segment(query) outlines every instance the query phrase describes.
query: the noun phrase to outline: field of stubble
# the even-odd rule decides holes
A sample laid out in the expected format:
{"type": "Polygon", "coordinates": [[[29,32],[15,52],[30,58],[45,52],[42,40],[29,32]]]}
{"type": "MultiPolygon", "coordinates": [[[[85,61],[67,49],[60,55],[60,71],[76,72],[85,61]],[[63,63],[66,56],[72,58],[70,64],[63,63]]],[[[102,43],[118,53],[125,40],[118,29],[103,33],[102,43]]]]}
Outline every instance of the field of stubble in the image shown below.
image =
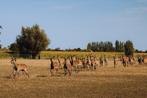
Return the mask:
{"type": "Polygon", "coordinates": [[[11,65],[9,61],[9,59],[0,59],[0,98],[147,98],[147,64],[131,66],[127,68],[124,68],[121,66],[119,64],[115,70],[111,65],[111,64],[106,67],[103,67],[99,68],[95,71],[83,71],[78,73],[72,73],[74,74],[70,77],[66,76],[65,78],[63,75],[51,77],[49,72],[48,61],[46,60],[28,60],[20,59],[16,62],[20,63],[24,63],[28,65],[29,65],[29,71],[30,77],[28,80],[22,73],[22,76],[16,80],[12,80],[9,76],[11,72],[11,65]]]}

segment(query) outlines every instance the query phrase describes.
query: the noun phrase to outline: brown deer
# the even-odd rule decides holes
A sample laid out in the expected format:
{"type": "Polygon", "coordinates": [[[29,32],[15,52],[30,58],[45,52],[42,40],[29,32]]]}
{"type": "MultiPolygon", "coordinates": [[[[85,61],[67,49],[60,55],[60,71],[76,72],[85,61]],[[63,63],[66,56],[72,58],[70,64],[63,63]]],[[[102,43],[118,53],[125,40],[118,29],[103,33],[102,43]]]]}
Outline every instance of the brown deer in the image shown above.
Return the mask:
{"type": "Polygon", "coordinates": [[[50,68],[51,76],[55,76],[53,75],[58,74],[59,68],[61,67],[60,64],[61,66],[59,59],[55,58],[51,58],[50,61],[50,68]]]}
{"type": "Polygon", "coordinates": [[[11,62],[13,69],[12,75],[13,77],[11,78],[15,78],[17,73],[18,75],[19,73],[19,72],[23,71],[27,76],[29,78],[28,70],[27,67],[29,67],[25,64],[17,64],[16,62],[16,58],[12,58],[11,61],[11,62]]]}
{"type": "Polygon", "coordinates": [[[72,73],[71,74],[72,69],[72,65],[70,59],[68,58],[65,59],[64,70],[64,74],[66,77],[67,73],[70,77],[72,73]]]}
{"type": "Polygon", "coordinates": [[[129,58],[127,56],[123,56],[122,59],[122,63],[124,67],[128,67],[129,58]]]}

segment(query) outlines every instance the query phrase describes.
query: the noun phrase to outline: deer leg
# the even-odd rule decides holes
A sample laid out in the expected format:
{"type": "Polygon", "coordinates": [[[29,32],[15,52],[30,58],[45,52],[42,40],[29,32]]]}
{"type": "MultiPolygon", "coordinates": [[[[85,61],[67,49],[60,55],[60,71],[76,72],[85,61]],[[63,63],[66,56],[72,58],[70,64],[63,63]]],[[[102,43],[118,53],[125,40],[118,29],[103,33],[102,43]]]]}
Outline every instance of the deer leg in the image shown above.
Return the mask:
{"type": "Polygon", "coordinates": [[[56,75],[58,74],[58,68],[55,69],[56,75]]]}
{"type": "Polygon", "coordinates": [[[14,79],[15,73],[15,71],[13,70],[10,75],[11,78],[14,79]]]}
{"type": "Polygon", "coordinates": [[[16,77],[17,71],[13,71],[13,79],[17,78],[16,77]]]}
{"type": "Polygon", "coordinates": [[[50,69],[51,76],[55,75],[53,73],[53,69],[50,69]]]}
{"type": "Polygon", "coordinates": [[[29,75],[27,70],[24,70],[24,71],[28,78],[29,78],[29,75]]]}
{"type": "Polygon", "coordinates": [[[70,69],[66,70],[68,71],[69,76],[71,76],[71,70],[70,69]]]}
{"type": "Polygon", "coordinates": [[[67,70],[68,69],[64,68],[64,76],[68,75],[67,74],[67,70]]]}

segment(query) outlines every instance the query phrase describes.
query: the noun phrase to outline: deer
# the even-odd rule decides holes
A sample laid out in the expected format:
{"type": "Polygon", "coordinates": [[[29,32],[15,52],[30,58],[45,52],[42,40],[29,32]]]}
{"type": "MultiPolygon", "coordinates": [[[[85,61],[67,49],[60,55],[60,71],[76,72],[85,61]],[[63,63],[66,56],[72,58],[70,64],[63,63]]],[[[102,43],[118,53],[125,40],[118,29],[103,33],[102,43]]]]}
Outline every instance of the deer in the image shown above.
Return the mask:
{"type": "Polygon", "coordinates": [[[68,73],[69,76],[71,76],[72,72],[71,73],[72,69],[72,65],[71,62],[69,58],[65,58],[64,71],[64,75],[65,77],[68,73]]]}
{"type": "Polygon", "coordinates": [[[123,56],[122,59],[122,63],[124,67],[128,67],[129,58],[127,56],[123,56]]]}
{"type": "Polygon", "coordinates": [[[61,65],[59,59],[55,58],[51,58],[50,61],[50,68],[51,76],[55,76],[53,75],[57,74],[58,71],[61,66],[59,65],[61,65]]]}
{"type": "Polygon", "coordinates": [[[21,71],[25,73],[25,75],[29,78],[28,70],[28,66],[25,64],[17,64],[16,62],[16,58],[11,58],[12,70],[13,68],[12,75],[14,77],[11,77],[15,79],[16,77],[17,72],[19,75],[19,71],[20,73],[21,71]]]}

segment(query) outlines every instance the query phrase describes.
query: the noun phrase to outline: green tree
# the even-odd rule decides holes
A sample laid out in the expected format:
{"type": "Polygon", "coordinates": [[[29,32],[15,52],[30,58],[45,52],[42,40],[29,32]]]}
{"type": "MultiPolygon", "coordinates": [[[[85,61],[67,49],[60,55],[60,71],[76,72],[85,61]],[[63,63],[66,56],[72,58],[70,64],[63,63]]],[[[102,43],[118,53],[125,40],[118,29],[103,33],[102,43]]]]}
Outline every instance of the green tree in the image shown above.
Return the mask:
{"type": "Polygon", "coordinates": [[[127,41],[126,42],[124,46],[125,50],[125,55],[128,56],[133,56],[134,50],[133,42],[129,40],[127,41]]]}
{"type": "Polygon", "coordinates": [[[105,52],[114,51],[114,48],[112,42],[108,41],[104,42],[102,41],[100,42],[94,42],[88,43],[87,48],[87,50],[91,50],[95,52],[97,51],[101,51],[105,52]]]}
{"type": "Polygon", "coordinates": [[[123,52],[124,50],[124,43],[120,41],[116,40],[115,43],[115,51],[118,52],[123,52]]]}
{"type": "Polygon", "coordinates": [[[119,41],[117,39],[115,42],[115,51],[118,52],[119,50],[119,41]]]}
{"type": "Polygon", "coordinates": [[[121,42],[119,43],[120,45],[120,50],[118,51],[123,52],[124,52],[124,42],[119,41],[121,42]]]}
{"type": "Polygon", "coordinates": [[[88,49],[90,51],[92,46],[91,43],[88,43],[87,47],[87,51],[88,49]]]}
{"type": "Polygon", "coordinates": [[[11,47],[12,51],[14,49],[18,49],[19,53],[24,55],[26,54],[27,55],[32,56],[32,58],[34,58],[41,52],[39,51],[45,50],[50,43],[50,40],[48,39],[46,33],[45,35],[45,31],[40,28],[39,25],[35,24],[37,25],[33,25],[32,27],[22,27],[21,34],[22,35],[18,35],[16,39],[16,42],[11,44],[10,46],[13,46],[11,47]]]}
{"type": "Polygon", "coordinates": [[[10,50],[17,52],[19,52],[18,46],[17,43],[12,43],[9,47],[10,50]]]}

